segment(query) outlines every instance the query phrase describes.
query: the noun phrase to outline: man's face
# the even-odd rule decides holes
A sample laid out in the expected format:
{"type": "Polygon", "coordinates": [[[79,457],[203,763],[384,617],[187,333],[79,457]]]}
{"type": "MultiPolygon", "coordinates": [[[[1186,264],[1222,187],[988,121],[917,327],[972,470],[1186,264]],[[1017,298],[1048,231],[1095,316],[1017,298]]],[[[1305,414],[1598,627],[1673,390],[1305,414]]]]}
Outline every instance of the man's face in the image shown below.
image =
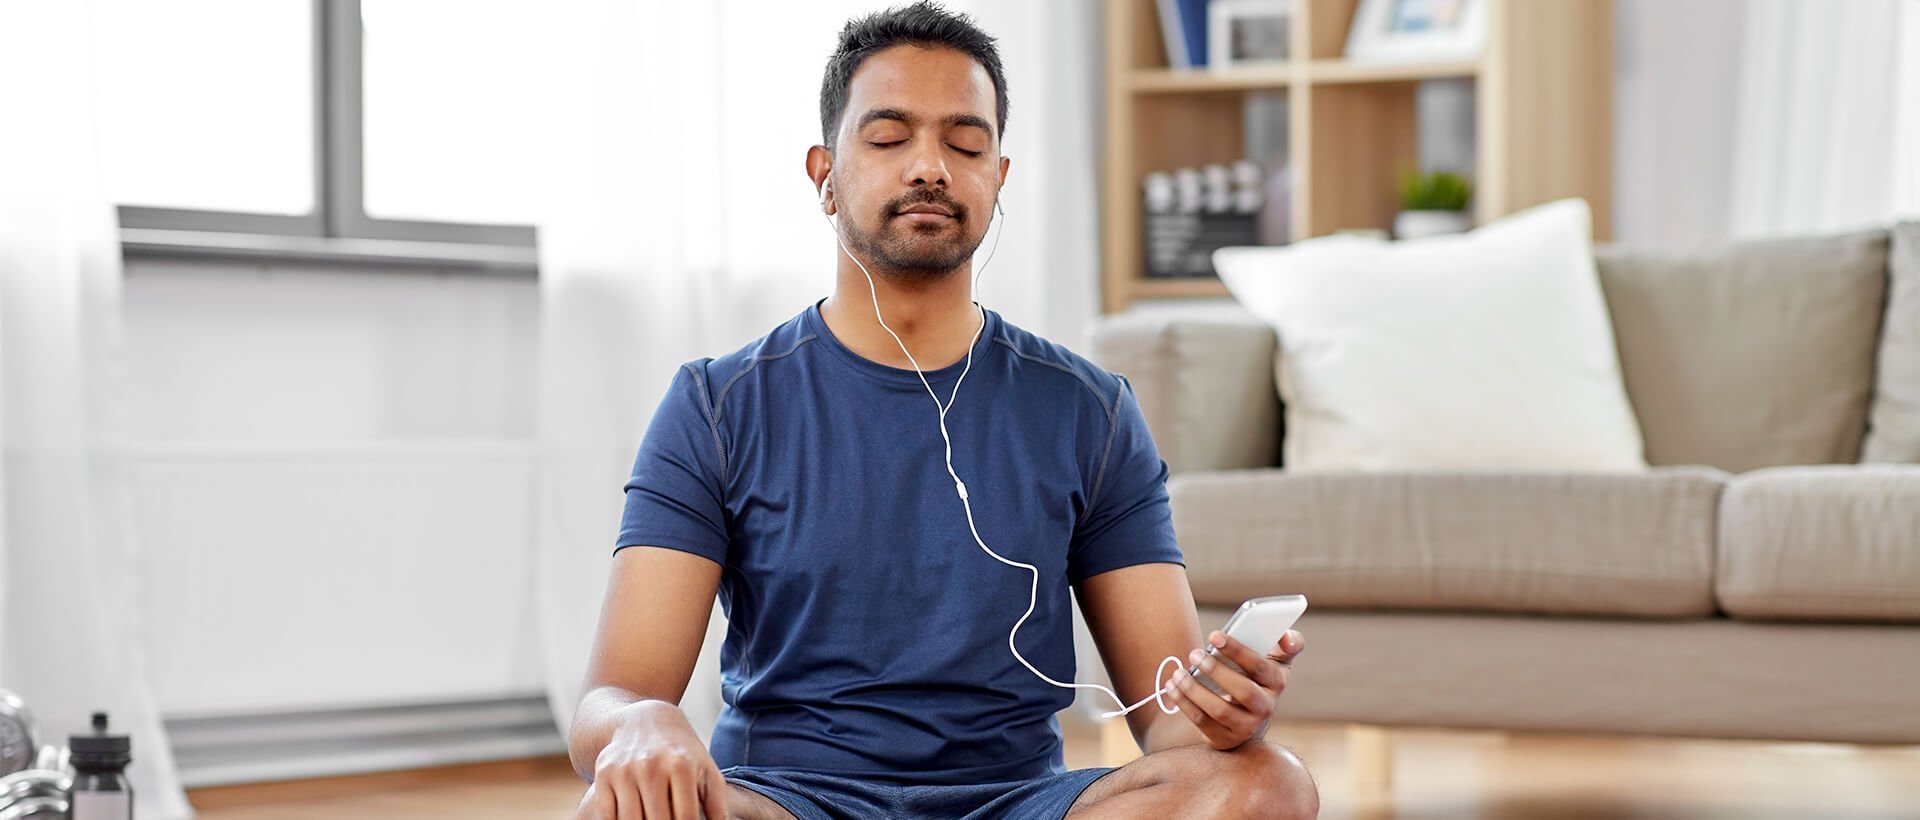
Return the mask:
{"type": "Polygon", "coordinates": [[[966,263],[985,235],[1006,166],[995,135],[996,108],[994,87],[986,70],[964,53],[949,48],[902,45],[883,50],[865,60],[851,78],[848,101],[832,156],[833,200],[849,245],[869,260],[899,275],[937,279],[966,263]]]}

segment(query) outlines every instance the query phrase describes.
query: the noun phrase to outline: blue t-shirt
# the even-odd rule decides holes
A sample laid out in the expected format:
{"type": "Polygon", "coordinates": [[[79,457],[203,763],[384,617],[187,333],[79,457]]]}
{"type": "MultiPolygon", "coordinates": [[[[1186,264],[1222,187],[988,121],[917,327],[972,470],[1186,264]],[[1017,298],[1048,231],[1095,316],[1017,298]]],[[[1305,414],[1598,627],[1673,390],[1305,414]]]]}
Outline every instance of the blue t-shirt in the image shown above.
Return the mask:
{"type": "MultiPolygon", "coordinates": [[[[1064,770],[1056,712],[1071,704],[1073,693],[1035,678],[1008,651],[1008,632],[1027,607],[1032,573],[994,560],[974,542],[952,480],[946,473],[935,405],[915,373],[860,358],[830,333],[816,305],[735,353],[682,366],[645,434],[629,484],[618,545],[667,547],[705,557],[724,567],[718,595],[730,621],[721,657],[724,702],[710,750],[718,764],[809,770],[911,783],[983,783],[1025,779],[1064,770]]],[[[1053,678],[1070,682],[1076,672],[1068,584],[1118,568],[1152,562],[1180,563],[1164,482],[1167,474],[1126,381],[988,312],[971,367],[947,418],[955,469],[966,483],[981,538],[999,554],[1040,568],[1037,607],[1018,635],[1022,655],[1053,678]]],[[[926,374],[944,402],[964,364],[957,364],[926,374]]]]}

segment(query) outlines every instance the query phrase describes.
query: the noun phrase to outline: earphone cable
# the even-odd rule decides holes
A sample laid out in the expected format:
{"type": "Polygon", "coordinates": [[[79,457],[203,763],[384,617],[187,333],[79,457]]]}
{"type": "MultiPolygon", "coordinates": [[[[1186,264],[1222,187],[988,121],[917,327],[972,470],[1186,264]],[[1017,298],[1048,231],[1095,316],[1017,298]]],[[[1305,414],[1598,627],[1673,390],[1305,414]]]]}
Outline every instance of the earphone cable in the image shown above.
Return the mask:
{"type": "MultiPolygon", "coordinates": [[[[1102,719],[1124,716],[1151,701],[1164,713],[1173,714],[1179,710],[1168,705],[1164,697],[1172,688],[1172,683],[1160,684],[1169,664],[1178,669],[1182,663],[1177,656],[1168,656],[1161,661],[1155,676],[1156,691],[1129,706],[1112,688],[1099,684],[1058,681],[1042,672],[1024,657],[1017,648],[1016,639],[1019,630],[1036,610],[1039,572],[1036,566],[1004,557],[985,544],[975,524],[967,487],[957,474],[952,462],[952,440],[945,421],[961,384],[970,372],[973,352],[986,323],[985,309],[976,301],[970,300],[978,312],[979,323],[969,344],[963,368],[947,401],[943,404],[927,379],[923,370],[897,333],[885,321],[879,305],[875,280],[865,266],[845,245],[831,217],[823,213],[834,233],[838,247],[862,272],[869,284],[870,295],[878,323],[895,341],[912,366],[938,412],[939,429],[944,443],[945,465],[964,508],[970,532],[977,545],[992,558],[1006,565],[1027,570],[1030,574],[1030,594],[1028,606],[1009,632],[1008,647],[1016,660],[1038,678],[1056,687],[1071,689],[1091,689],[1105,694],[1123,708],[1101,713],[1102,719]]],[[[988,257],[972,277],[970,297],[977,293],[979,277],[992,259],[1004,228],[1003,224],[990,247],[988,257]]]]}

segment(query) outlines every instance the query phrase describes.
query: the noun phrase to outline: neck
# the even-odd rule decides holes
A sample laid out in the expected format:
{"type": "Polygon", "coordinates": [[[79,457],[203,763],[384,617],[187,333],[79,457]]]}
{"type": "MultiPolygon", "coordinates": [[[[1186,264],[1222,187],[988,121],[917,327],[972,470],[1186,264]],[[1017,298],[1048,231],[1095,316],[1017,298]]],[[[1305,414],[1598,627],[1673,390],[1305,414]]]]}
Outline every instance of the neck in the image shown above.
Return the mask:
{"type": "Polygon", "coordinates": [[[875,316],[875,294],[881,315],[923,370],[932,371],[964,360],[985,316],[971,303],[971,262],[935,280],[903,280],[875,271],[870,291],[867,277],[851,259],[840,253],[834,293],[821,306],[822,317],[835,337],[852,351],[866,359],[892,367],[910,369],[914,366],[875,316]]]}

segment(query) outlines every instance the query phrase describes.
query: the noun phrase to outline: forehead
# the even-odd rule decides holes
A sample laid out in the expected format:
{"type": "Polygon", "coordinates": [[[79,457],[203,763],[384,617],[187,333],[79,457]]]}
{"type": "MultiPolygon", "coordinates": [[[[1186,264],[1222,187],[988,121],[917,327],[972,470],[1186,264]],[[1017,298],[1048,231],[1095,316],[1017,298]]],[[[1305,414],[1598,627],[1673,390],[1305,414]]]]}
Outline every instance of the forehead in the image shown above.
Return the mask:
{"type": "Polygon", "coordinates": [[[861,64],[851,77],[843,127],[856,123],[863,112],[876,109],[889,108],[911,113],[928,120],[938,120],[955,114],[970,114],[991,122],[997,122],[995,94],[991,78],[984,67],[961,51],[939,46],[896,45],[873,54],[861,64]]]}

